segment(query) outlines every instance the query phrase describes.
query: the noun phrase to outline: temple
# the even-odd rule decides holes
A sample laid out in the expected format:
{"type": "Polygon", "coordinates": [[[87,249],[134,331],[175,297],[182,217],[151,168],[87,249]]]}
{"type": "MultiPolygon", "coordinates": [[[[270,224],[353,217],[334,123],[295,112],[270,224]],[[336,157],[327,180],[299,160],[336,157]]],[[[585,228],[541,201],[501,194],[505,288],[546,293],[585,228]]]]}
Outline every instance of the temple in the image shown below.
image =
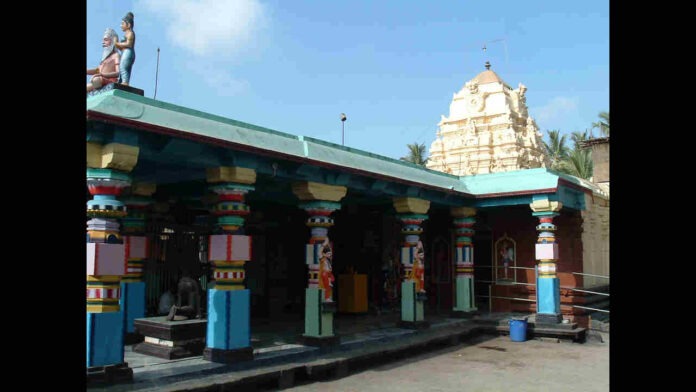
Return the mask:
{"type": "Polygon", "coordinates": [[[449,117],[441,119],[428,168],[308,137],[294,135],[144,97],[141,90],[116,84],[90,93],[86,100],[87,202],[87,375],[107,371],[133,378],[124,357],[124,345],[136,341],[144,352],[174,358],[195,354],[213,362],[226,363],[253,359],[251,335],[258,319],[272,326],[275,320],[293,318],[305,324],[297,339],[307,345],[330,346],[341,341],[333,326],[337,316],[391,306],[404,328],[428,328],[428,314],[445,312],[453,317],[470,317],[481,312],[519,311],[535,314],[538,325],[588,324],[587,298],[580,289],[607,284],[598,277],[609,272],[609,187],[547,169],[537,126],[526,110],[524,85],[513,90],[488,68],[470,81],[453,97],[449,117]],[[200,281],[203,292],[201,319],[170,321],[156,311],[160,295],[178,283],[184,270],[200,281]]]}
{"type": "Polygon", "coordinates": [[[543,167],[547,166],[540,133],[535,122],[528,112],[525,95],[528,88],[521,83],[514,90],[495,73],[487,61],[485,70],[466,83],[459,92],[454,94],[450,107],[450,117],[442,116],[436,138],[431,145],[428,168],[460,176],[482,174],[543,167]]]}

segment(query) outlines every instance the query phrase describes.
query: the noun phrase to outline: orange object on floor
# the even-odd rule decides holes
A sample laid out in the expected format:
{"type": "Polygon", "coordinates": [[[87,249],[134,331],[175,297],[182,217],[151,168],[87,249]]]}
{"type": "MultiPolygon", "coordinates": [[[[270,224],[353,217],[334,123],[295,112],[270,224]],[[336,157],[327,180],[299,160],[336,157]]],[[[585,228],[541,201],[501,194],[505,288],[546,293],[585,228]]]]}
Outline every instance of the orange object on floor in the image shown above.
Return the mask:
{"type": "Polygon", "coordinates": [[[338,276],[338,310],[342,313],[365,313],[368,311],[367,292],[367,274],[342,274],[338,276]]]}

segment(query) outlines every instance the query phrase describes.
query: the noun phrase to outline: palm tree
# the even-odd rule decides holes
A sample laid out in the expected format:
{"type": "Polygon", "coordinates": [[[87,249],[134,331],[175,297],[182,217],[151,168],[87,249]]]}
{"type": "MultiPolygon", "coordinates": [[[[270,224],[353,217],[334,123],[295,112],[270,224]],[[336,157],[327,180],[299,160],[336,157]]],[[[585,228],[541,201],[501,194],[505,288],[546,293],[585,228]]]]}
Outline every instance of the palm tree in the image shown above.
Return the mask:
{"type": "Polygon", "coordinates": [[[609,111],[603,111],[598,114],[600,121],[592,123],[592,128],[599,128],[601,133],[605,136],[609,137],[610,127],[610,118],[609,111]]]}
{"type": "Polygon", "coordinates": [[[577,150],[580,146],[579,147],[579,143],[587,140],[591,137],[588,134],[588,130],[586,130],[582,132],[579,131],[575,131],[571,133],[571,139],[573,143],[573,149],[577,150]]]}
{"type": "Polygon", "coordinates": [[[551,170],[560,170],[563,165],[563,161],[565,161],[569,154],[569,149],[565,144],[567,135],[560,135],[560,130],[547,130],[549,139],[549,143],[542,141],[548,157],[550,161],[551,170]]]}
{"type": "Polygon", "coordinates": [[[577,177],[589,180],[593,174],[593,162],[591,156],[591,149],[574,148],[570,153],[567,158],[563,163],[563,166],[560,171],[577,177]]]}
{"type": "Polygon", "coordinates": [[[421,166],[425,166],[429,158],[424,158],[426,154],[426,147],[424,143],[420,144],[416,142],[412,144],[406,144],[409,151],[408,155],[400,158],[400,160],[413,163],[421,166]]]}
{"type": "Polygon", "coordinates": [[[585,179],[590,179],[593,174],[593,163],[591,157],[591,150],[580,146],[580,143],[589,139],[588,130],[582,131],[584,132],[576,131],[572,132],[570,136],[573,143],[573,150],[567,150],[567,154],[565,156],[557,165],[555,169],[561,172],[585,179]]]}

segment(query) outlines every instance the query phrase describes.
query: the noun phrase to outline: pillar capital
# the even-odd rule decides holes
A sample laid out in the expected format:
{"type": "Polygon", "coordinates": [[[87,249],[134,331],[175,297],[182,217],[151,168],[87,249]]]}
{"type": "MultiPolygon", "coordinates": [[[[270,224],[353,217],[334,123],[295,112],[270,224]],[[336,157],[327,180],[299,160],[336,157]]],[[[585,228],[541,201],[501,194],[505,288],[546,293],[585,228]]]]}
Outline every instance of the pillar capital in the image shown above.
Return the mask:
{"type": "Polygon", "coordinates": [[[91,168],[102,169],[113,169],[128,172],[132,171],[137,162],[139,153],[139,147],[116,143],[111,143],[104,145],[96,144],[98,143],[87,142],[86,146],[87,162],[87,166],[91,168]]]}
{"type": "Polygon", "coordinates": [[[475,208],[471,207],[452,207],[450,210],[451,215],[456,218],[471,217],[475,216],[477,211],[475,208]]]}
{"type": "Polygon", "coordinates": [[[244,184],[254,184],[256,181],[256,171],[252,169],[240,167],[218,167],[214,168],[206,168],[206,178],[208,182],[213,183],[228,182],[244,184]]]}
{"type": "Polygon", "coordinates": [[[401,214],[405,213],[418,214],[427,214],[430,206],[430,201],[416,198],[408,197],[393,197],[393,205],[396,211],[401,214]]]}
{"type": "Polygon", "coordinates": [[[292,184],[292,191],[300,200],[304,201],[321,200],[334,202],[338,202],[347,194],[347,188],[344,186],[337,186],[307,181],[305,182],[296,182],[292,184]]]}
{"type": "Polygon", "coordinates": [[[562,207],[562,203],[557,201],[549,201],[546,197],[541,199],[537,199],[530,203],[530,207],[534,213],[554,213],[560,211],[562,207]]]}

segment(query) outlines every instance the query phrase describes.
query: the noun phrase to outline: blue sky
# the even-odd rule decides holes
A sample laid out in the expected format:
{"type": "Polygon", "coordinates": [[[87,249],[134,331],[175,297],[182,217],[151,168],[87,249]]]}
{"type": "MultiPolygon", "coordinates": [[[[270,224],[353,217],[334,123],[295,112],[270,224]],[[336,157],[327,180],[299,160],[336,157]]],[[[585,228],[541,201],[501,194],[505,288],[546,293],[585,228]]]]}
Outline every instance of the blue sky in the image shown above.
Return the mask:
{"type": "Polygon", "coordinates": [[[88,0],[87,4],[86,37],[87,68],[98,65],[101,54],[101,37],[108,26],[123,37],[119,21],[129,10],[135,14],[136,56],[130,85],[143,89],[146,97],[154,98],[158,46],[160,51],[156,99],[292,134],[310,136],[341,145],[341,113],[346,113],[345,145],[397,159],[407,153],[406,144],[416,142],[431,146],[441,115],[448,115],[452,95],[484,69],[485,60],[491,61],[492,69],[514,89],[520,82],[526,85],[529,110],[546,139],[546,129],[559,129],[564,133],[589,129],[601,111],[609,111],[609,0],[569,1],[545,0],[511,1],[421,1],[197,0],[88,0]]]}

